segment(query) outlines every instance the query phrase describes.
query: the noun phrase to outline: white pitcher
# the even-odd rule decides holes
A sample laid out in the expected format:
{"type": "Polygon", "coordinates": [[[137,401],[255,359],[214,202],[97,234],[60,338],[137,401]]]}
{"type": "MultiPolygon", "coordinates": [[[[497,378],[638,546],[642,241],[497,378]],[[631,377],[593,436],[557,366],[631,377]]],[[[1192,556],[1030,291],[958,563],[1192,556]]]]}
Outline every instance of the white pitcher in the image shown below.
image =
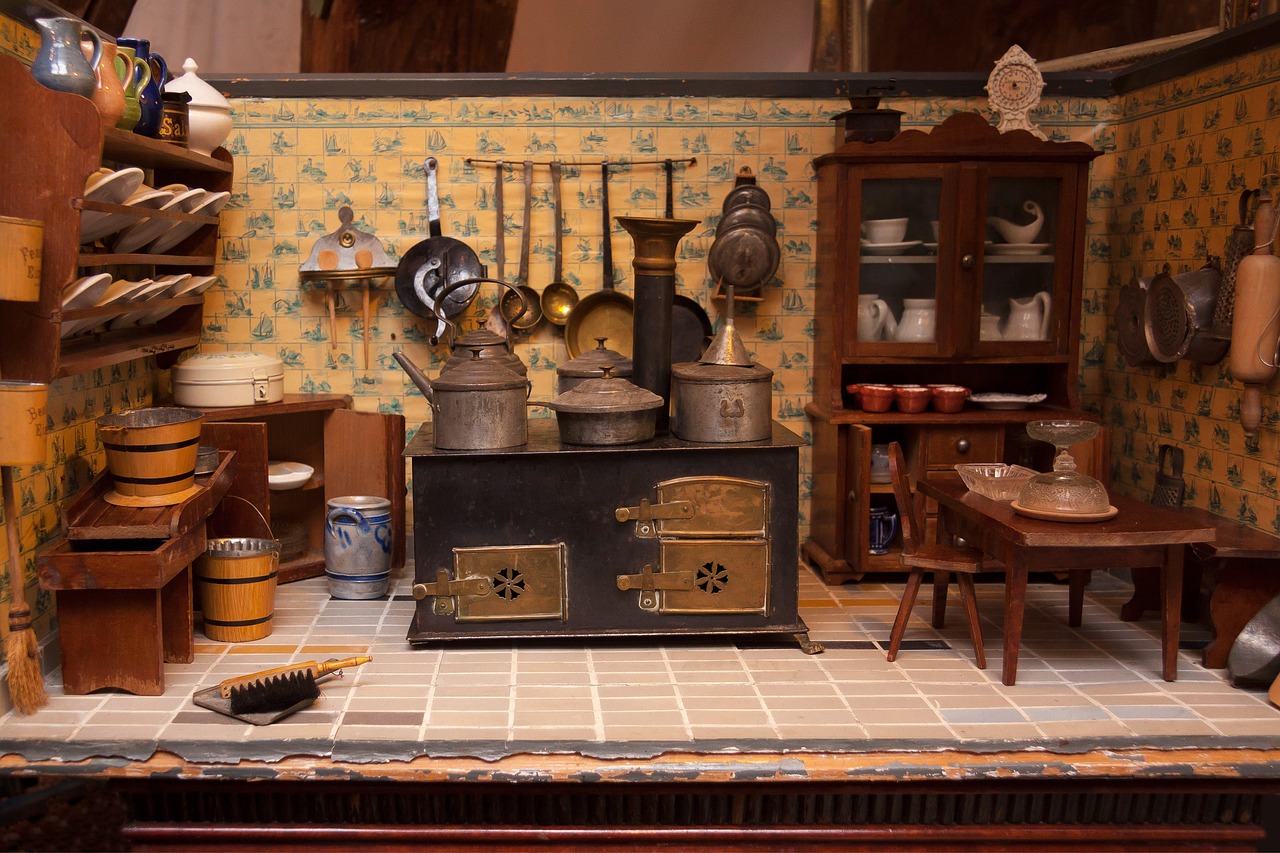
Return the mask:
{"type": "Polygon", "coordinates": [[[1048,339],[1051,310],[1051,298],[1048,292],[1042,291],[1029,298],[1023,299],[1011,298],[1009,315],[1005,323],[1003,334],[1004,340],[1040,341],[1048,339]]]}
{"type": "Polygon", "coordinates": [[[862,341],[878,341],[886,337],[886,329],[896,328],[897,323],[886,303],[876,294],[859,294],[858,299],[857,330],[857,340],[862,341]]]}
{"type": "Polygon", "coordinates": [[[1002,340],[1003,336],[1001,329],[1001,317],[997,314],[984,313],[980,317],[980,330],[979,339],[982,341],[995,341],[1002,340]]]}
{"type": "Polygon", "coordinates": [[[904,307],[902,316],[892,337],[896,341],[913,343],[935,341],[936,317],[936,299],[904,299],[903,303],[904,307]]]}

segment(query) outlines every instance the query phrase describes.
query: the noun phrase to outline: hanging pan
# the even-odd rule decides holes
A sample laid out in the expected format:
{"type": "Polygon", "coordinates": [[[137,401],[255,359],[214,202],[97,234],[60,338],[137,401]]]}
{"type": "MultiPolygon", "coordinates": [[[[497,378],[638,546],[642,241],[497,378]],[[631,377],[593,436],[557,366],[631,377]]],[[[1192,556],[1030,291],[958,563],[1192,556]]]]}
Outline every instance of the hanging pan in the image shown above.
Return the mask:
{"type": "MultiPolygon", "coordinates": [[[[408,310],[420,317],[437,319],[433,307],[447,285],[461,280],[484,278],[485,270],[474,250],[455,238],[442,236],[437,186],[437,159],[429,156],[423,165],[426,175],[429,237],[411,247],[402,257],[397,267],[395,281],[397,295],[408,310]]],[[[448,319],[465,310],[475,296],[476,286],[472,284],[451,291],[440,306],[440,313],[448,319]]],[[[438,324],[433,340],[444,330],[438,324]]]]}
{"type": "MultiPolygon", "coordinates": [[[[672,311],[672,340],[671,363],[697,361],[713,333],[713,326],[705,309],[695,299],[677,292],[674,296],[672,311]]],[[[666,181],[665,219],[674,219],[673,176],[673,161],[668,159],[663,162],[666,181]]]]}
{"type": "Polygon", "coordinates": [[[600,200],[602,215],[602,253],[603,275],[602,290],[584,296],[570,311],[565,327],[565,339],[569,355],[575,357],[592,348],[597,338],[607,338],[613,349],[629,359],[632,355],[634,302],[631,297],[614,289],[611,241],[612,225],[609,209],[608,190],[609,165],[606,159],[602,164],[602,186],[600,200]]]}

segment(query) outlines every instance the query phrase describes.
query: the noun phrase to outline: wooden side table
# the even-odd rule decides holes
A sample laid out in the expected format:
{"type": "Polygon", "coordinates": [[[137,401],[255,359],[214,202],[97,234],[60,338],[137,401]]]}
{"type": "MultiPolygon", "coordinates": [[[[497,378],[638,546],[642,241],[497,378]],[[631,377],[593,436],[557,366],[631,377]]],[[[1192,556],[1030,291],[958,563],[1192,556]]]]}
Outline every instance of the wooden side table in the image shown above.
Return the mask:
{"type": "Polygon", "coordinates": [[[235,452],[221,450],[218,468],[211,474],[195,480],[203,489],[175,507],[132,508],[109,505],[102,498],[111,487],[111,476],[105,472],[88,489],[71,499],[64,510],[64,536],[43,545],[37,555],[41,587],[56,592],[64,687],[67,694],[83,694],[109,687],[144,696],[164,693],[164,662],[188,663],[194,659],[194,627],[191,564],[206,546],[204,521],[227,492],[233,477],[235,452]]]}

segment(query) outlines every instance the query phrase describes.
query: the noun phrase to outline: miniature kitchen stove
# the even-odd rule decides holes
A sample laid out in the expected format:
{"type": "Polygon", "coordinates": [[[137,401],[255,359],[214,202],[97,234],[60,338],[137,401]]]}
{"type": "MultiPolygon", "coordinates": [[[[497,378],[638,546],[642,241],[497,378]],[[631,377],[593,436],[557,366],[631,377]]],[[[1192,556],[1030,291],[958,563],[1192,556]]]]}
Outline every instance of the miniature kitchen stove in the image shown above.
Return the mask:
{"type": "Polygon", "coordinates": [[[478,638],[557,637],[619,637],[645,635],[792,634],[807,654],[822,652],[797,613],[798,553],[798,455],[804,440],[775,422],[768,440],[737,444],[704,444],[663,436],[642,444],[619,446],[562,445],[554,419],[530,421],[528,444],[499,450],[452,451],[433,448],[430,424],[424,424],[404,452],[412,459],[416,611],[407,638],[412,643],[478,638]]]}

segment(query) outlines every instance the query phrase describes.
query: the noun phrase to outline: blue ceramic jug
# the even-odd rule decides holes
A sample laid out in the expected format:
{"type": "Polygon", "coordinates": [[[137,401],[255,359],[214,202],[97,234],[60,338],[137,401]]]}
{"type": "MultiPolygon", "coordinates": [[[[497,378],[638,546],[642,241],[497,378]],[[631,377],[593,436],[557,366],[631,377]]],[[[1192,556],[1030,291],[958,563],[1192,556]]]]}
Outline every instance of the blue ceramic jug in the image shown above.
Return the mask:
{"type": "Polygon", "coordinates": [[[167,73],[167,65],[161,55],[151,52],[149,39],[121,37],[117,41],[117,46],[132,48],[136,57],[151,68],[151,80],[143,82],[141,68],[135,73],[140,114],[139,119],[132,132],[145,136],[156,137],[163,115],[162,90],[163,82],[167,73]]]}
{"type": "Polygon", "coordinates": [[[387,594],[393,538],[393,527],[389,500],[379,496],[353,495],[328,499],[324,535],[324,554],[330,595],[337,599],[375,599],[387,594]]]}
{"type": "Polygon", "coordinates": [[[64,17],[36,19],[41,33],[41,45],[32,63],[31,74],[42,85],[50,89],[82,95],[91,99],[98,84],[97,71],[102,55],[102,42],[96,31],[77,20],[64,17]],[[92,58],[86,59],[81,48],[81,39],[91,41],[93,45],[92,58]]]}

